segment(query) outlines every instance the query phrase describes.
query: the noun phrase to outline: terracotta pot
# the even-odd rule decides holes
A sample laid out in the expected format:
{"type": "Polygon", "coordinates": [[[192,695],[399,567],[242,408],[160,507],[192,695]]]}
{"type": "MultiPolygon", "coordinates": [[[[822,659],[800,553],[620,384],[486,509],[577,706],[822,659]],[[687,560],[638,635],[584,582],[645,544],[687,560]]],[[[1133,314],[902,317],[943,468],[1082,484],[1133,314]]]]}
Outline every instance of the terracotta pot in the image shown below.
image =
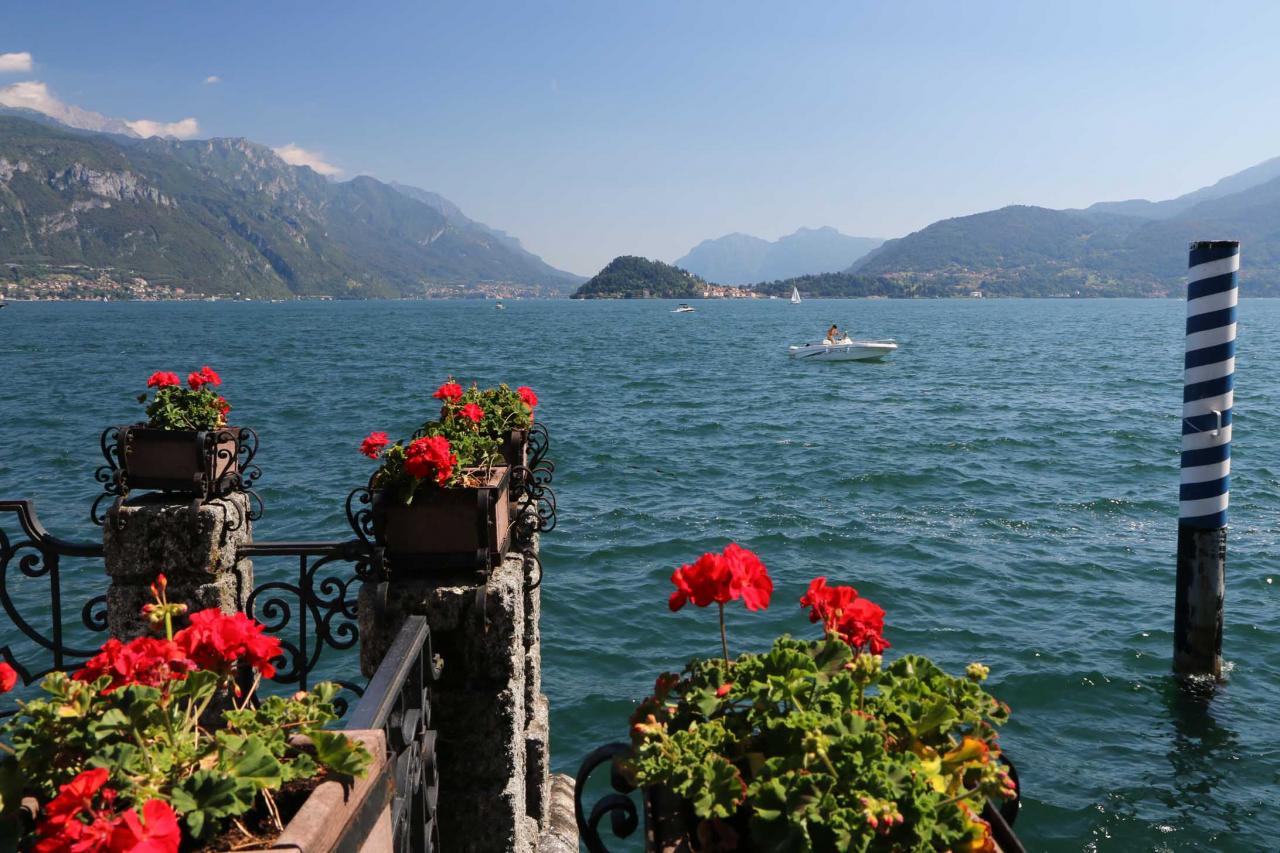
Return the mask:
{"type": "Polygon", "coordinates": [[[239,427],[225,427],[209,431],[153,429],[140,424],[121,428],[120,437],[122,468],[119,475],[127,489],[153,489],[208,498],[229,492],[238,481],[239,427]]]}
{"type": "MultiPolygon", "coordinates": [[[[487,480],[481,485],[422,489],[415,495],[412,504],[406,505],[379,491],[374,494],[374,531],[378,543],[384,546],[394,567],[439,568],[472,568],[498,565],[506,553],[510,536],[509,490],[511,469],[506,465],[489,468],[487,480]]],[[[486,469],[470,469],[469,473],[483,476],[486,469]]]]}
{"type": "Polygon", "coordinates": [[[248,852],[263,853],[285,849],[307,853],[335,853],[340,850],[362,853],[391,853],[394,849],[391,807],[395,792],[393,775],[394,765],[389,763],[385,735],[382,730],[356,730],[343,732],[364,744],[374,758],[366,774],[348,788],[338,781],[323,782],[311,793],[271,847],[248,852]]]}

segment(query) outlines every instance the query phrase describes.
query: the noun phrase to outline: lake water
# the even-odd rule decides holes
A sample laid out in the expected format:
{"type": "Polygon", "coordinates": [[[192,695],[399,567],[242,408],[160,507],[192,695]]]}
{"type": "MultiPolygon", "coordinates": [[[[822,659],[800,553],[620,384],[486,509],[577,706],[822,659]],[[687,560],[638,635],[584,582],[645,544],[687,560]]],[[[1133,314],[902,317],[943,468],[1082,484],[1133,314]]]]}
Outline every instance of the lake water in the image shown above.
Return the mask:
{"type": "Polygon", "coordinates": [[[1230,680],[1209,703],[1187,700],[1169,677],[1176,528],[1183,303],[1176,301],[810,301],[793,307],[782,301],[707,301],[681,316],[666,302],[511,301],[502,313],[483,302],[219,304],[14,304],[0,314],[0,497],[32,497],[50,530],[72,540],[99,536],[87,520],[101,428],[139,416],[134,398],[152,370],[219,369],[237,421],[259,429],[266,517],[256,527],[258,539],[345,538],[342,499],[371,472],[355,447],[370,429],[404,436],[436,409],[430,394],[445,376],[533,386],[551,432],[560,526],[544,539],[543,648],[555,768],[569,773],[595,744],[627,738],[627,714],[661,671],[719,649],[713,613],[668,611],[669,574],[676,565],[733,539],[760,553],[776,583],[773,606],[765,613],[730,612],[730,650],[761,649],[779,632],[813,633],[796,600],[815,574],[853,585],[886,608],[891,651],[930,654],[954,672],[975,659],[991,666],[990,689],[1014,708],[1002,742],[1020,768],[1026,805],[1016,827],[1031,850],[1273,850],[1280,826],[1274,803],[1280,780],[1280,593],[1277,534],[1280,485],[1280,302],[1253,299],[1241,305],[1225,646],[1230,680]],[[785,356],[785,344],[818,338],[833,321],[862,335],[897,337],[903,348],[885,364],[796,364],[785,356]]]}

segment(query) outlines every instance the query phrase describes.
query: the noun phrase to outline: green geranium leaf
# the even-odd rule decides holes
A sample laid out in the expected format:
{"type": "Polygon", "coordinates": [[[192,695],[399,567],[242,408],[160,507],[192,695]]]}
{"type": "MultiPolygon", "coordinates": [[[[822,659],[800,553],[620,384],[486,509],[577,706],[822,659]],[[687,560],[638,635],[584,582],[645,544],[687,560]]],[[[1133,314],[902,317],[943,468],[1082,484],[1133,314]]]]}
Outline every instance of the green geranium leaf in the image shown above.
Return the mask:
{"type": "Polygon", "coordinates": [[[170,791],[169,798],[171,804],[178,813],[182,815],[193,838],[197,840],[202,840],[216,833],[222,819],[243,814],[252,807],[257,789],[251,780],[234,777],[218,771],[198,770],[170,791]]]}
{"type": "Polygon", "coordinates": [[[257,789],[271,789],[278,788],[282,781],[281,765],[259,737],[253,736],[247,737],[219,731],[217,738],[219,749],[219,767],[238,779],[250,781],[257,789]]]}
{"type": "Polygon", "coordinates": [[[310,733],[316,753],[316,762],[337,774],[350,777],[362,777],[373,758],[363,745],[340,732],[318,730],[310,733]]]}
{"type": "Polygon", "coordinates": [[[735,766],[721,756],[715,754],[702,768],[700,783],[691,798],[696,813],[705,817],[728,818],[736,812],[745,795],[745,786],[741,774],[735,766]]]}

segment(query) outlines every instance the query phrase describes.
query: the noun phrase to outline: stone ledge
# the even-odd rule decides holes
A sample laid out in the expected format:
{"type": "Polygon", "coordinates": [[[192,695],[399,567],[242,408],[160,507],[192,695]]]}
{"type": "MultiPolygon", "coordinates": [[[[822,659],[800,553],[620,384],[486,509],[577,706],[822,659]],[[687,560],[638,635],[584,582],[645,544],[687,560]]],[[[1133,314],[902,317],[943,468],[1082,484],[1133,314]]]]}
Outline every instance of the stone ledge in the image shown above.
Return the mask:
{"type": "Polygon", "coordinates": [[[104,560],[107,574],[114,579],[149,583],[158,571],[162,571],[172,580],[180,578],[208,578],[232,569],[239,560],[238,550],[251,540],[251,524],[247,519],[249,501],[246,495],[238,493],[197,505],[193,513],[191,501],[158,494],[144,494],[108,510],[104,525],[104,560]]]}
{"type": "Polygon", "coordinates": [[[543,822],[543,828],[536,847],[537,853],[579,853],[579,839],[574,806],[575,783],[570,776],[563,774],[556,774],[550,777],[550,794],[547,815],[543,822]]]}

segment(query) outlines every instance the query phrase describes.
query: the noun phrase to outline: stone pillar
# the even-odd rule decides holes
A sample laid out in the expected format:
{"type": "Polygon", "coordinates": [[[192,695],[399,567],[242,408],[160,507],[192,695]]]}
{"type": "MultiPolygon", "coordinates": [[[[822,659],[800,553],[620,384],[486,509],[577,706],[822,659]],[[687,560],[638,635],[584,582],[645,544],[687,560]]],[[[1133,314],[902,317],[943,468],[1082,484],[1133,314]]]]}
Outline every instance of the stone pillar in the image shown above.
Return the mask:
{"type": "Polygon", "coordinates": [[[512,552],[481,587],[475,577],[455,578],[428,575],[396,579],[385,585],[365,584],[359,599],[362,672],[371,677],[408,614],[425,614],[430,626],[433,651],[443,659],[443,679],[432,688],[433,724],[437,732],[436,755],[440,778],[438,813],[442,844],[447,850],[474,853],[535,851],[549,805],[547,699],[541,692],[540,644],[537,629],[541,598],[530,582],[536,582],[537,565],[512,552]]]}
{"type": "Polygon", "coordinates": [[[240,549],[251,540],[248,497],[239,493],[193,505],[190,501],[178,502],[159,494],[143,494],[109,510],[104,523],[104,558],[110,584],[107,594],[107,617],[110,636],[125,640],[150,633],[141,612],[143,605],[151,601],[150,586],[160,572],[167,576],[169,601],[186,603],[192,611],[216,607],[228,612],[243,610],[253,584],[251,561],[240,556],[240,549]]]}

